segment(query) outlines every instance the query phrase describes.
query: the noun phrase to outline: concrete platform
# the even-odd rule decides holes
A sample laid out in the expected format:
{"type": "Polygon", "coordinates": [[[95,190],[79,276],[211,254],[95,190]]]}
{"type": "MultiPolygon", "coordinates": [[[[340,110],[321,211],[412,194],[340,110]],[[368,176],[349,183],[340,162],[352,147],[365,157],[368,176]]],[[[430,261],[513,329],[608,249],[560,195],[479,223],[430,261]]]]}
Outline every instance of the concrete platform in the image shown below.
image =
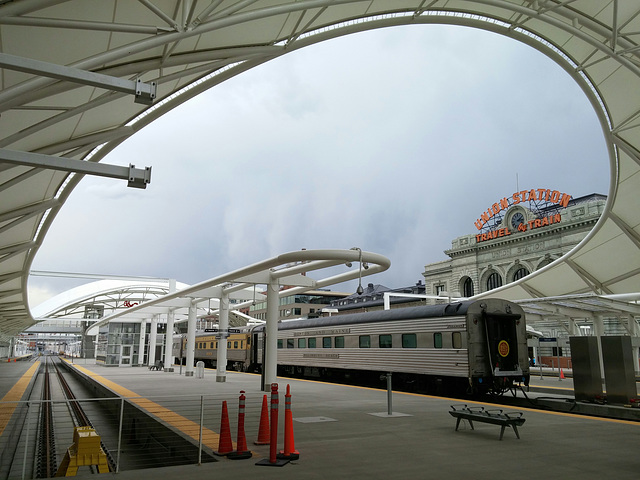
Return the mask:
{"type": "MultiPolygon", "coordinates": [[[[542,479],[637,479],[640,471],[637,449],[640,444],[640,423],[524,409],[526,422],[520,429],[520,440],[508,429],[499,441],[500,428],[494,425],[474,423],[475,431],[463,422],[456,433],[454,418],[449,415],[450,404],[470,403],[455,399],[393,392],[393,416],[387,415],[387,395],[385,391],[291,379],[280,379],[280,425],[284,416],[284,391],[288,383],[291,387],[296,449],[300,452],[300,458],[282,467],[255,466],[257,461],[269,457],[269,446],[254,446],[257,421],[247,422],[247,440],[255,456],[248,460],[222,460],[216,463],[108,473],[124,480],[151,478],[190,480],[222,478],[326,479],[331,477],[355,479],[398,478],[472,479],[477,480],[503,478],[542,479]]],[[[180,376],[178,369],[172,373],[149,371],[146,367],[114,368],[88,363],[82,364],[96,380],[111,382],[136,394],[162,402],[170,396],[213,395],[217,398],[228,398],[230,406],[236,404],[240,390],[246,391],[248,409],[255,413],[265,392],[260,390],[260,376],[229,372],[225,383],[215,382],[215,370],[206,370],[203,378],[180,376]]],[[[284,435],[280,426],[278,449],[282,448],[284,435]]],[[[0,365],[1,384],[9,379],[0,365]]],[[[235,438],[235,417],[231,416],[231,423],[235,438]]],[[[174,410],[180,410],[179,402],[173,402],[174,410]]]]}
{"type": "MultiPolygon", "coordinates": [[[[387,416],[387,395],[385,391],[290,379],[280,379],[280,404],[284,405],[284,390],[287,384],[291,386],[296,447],[301,458],[282,467],[263,467],[254,465],[261,453],[268,458],[269,447],[248,447],[258,454],[249,460],[234,461],[226,460],[208,464],[119,473],[118,478],[151,478],[157,475],[165,479],[209,479],[213,477],[302,479],[323,478],[472,478],[477,480],[516,476],[520,478],[597,479],[608,477],[619,479],[637,479],[640,466],[636,450],[640,444],[640,423],[609,420],[530,410],[525,411],[526,423],[520,428],[521,440],[507,430],[502,441],[498,441],[500,427],[478,423],[473,431],[467,427],[455,432],[455,419],[448,414],[451,405],[461,400],[402,393],[393,393],[393,416],[387,416]]],[[[184,377],[178,373],[152,372],[145,368],[112,368],[96,365],[85,365],[92,372],[146,397],[171,394],[228,394],[230,404],[236,401],[239,390],[245,390],[248,402],[262,399],[259,376],[229,372],[225,383],[215,382],[215,370],[206,370],[204,378],[184,377]]],[[[279,448],[284,440],[280,431],[279,448]]],[[[247,439],[254,438],[248,430],[247,439]]]]}

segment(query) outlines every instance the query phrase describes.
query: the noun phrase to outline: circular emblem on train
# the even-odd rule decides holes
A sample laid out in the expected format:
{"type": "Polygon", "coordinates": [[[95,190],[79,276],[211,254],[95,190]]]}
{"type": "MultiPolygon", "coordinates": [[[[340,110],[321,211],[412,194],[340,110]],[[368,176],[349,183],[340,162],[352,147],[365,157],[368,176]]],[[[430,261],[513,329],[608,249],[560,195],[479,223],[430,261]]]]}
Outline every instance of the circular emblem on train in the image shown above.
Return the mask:
{"type": "Polygon", "coordinates": [[[498,353],[503,357],[507,357],[509,353],[510,348],[508,342],[504,340],[501,340],[498,345],[498,353]]]}

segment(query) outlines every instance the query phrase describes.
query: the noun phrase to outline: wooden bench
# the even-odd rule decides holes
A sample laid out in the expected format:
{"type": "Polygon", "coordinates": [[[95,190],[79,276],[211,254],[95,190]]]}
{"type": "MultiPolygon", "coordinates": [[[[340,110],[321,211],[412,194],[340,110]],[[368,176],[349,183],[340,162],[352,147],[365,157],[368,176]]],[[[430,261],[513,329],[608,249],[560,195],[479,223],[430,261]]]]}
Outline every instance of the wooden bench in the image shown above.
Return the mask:
{"type": "Polygon", "coordinates": [[[525,421],[523,417],[523,412],[504,412],[502,409],[488,410],[481,406],[475,407],[469,407],[466,405],[452,405],[449,413],[457,419],[455,431],[457,431],[461,420],[467,420],[474,431],[473,421],[498,425],[502,426],[499,439],[502,440],[504,432],[506,427],[512,427],[518,439],[520,439],[519,433],[517,427],[523,425],[525,421]]]}
{"type": "Polygon", "coordinates": [[[163,370],[164,366],[163,362],[159,360],[152,365],[149,365],[149,370],[154,370],[159,371],[163,370]]]}

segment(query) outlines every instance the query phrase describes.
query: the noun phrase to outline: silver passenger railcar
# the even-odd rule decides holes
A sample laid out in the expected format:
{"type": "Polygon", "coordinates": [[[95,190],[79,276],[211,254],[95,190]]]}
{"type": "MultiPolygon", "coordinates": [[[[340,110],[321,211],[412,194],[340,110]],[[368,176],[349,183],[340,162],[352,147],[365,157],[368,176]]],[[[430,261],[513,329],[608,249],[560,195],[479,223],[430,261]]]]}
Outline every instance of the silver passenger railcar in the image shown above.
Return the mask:
{"type": "MultiPolygon", "coordinates": [[[[529,368],[524,311],[514,303],[498,299],[484,299],[450,304],[386,310],[311,319],[286,321],[279,324],[278,343],[278,368],[280,374],[330,379],[345,377],[355,382],[374,380],[382,374],[392,372],[395,385],[413,386],[420,391],[442,391],[453,388],[477,392],[491,391],[501,393],[517,384],[529,385],[529,368]]],[[[255,363],[261,363],[263,326],[253,330],[253,358],[255,363]]]]}

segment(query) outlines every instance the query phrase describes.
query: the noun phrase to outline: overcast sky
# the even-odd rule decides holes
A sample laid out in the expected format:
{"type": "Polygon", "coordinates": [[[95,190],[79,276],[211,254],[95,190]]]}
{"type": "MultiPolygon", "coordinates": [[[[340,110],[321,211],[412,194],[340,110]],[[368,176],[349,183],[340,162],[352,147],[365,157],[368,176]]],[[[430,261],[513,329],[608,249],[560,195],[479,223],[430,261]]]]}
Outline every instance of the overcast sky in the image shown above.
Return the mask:
{"type": "MultiPolygon", "coordinates": [[[[519,189],[550,188],[578,197],[592,193],[607,194],[610,174],[604,138],[593,109],[576,83],[558,66],[534,49],[491,33],[459,27],[413,26],[357,34],[294,52],[233,79],[201,95],[142,130],[102,161],[119,165],[153,166],[151,184],[144,190],[128,188],[124,181],[95,177],[83,179],[57,217],[31,268],[39,270],[162,277],[192,284],[291,250],[357,247],[387,256],[393,262],[390,270],[365,280],[395,288],[417,283],[427,263],[443,260],[453,238],[476,232],[474,221],[493,203],[519,189]]],[[[30,281],[31,307],[78,282],[34,276],[30,281]]],[[[332,289],[352,291],[356,286],[349,284],[332,289]]]]}

